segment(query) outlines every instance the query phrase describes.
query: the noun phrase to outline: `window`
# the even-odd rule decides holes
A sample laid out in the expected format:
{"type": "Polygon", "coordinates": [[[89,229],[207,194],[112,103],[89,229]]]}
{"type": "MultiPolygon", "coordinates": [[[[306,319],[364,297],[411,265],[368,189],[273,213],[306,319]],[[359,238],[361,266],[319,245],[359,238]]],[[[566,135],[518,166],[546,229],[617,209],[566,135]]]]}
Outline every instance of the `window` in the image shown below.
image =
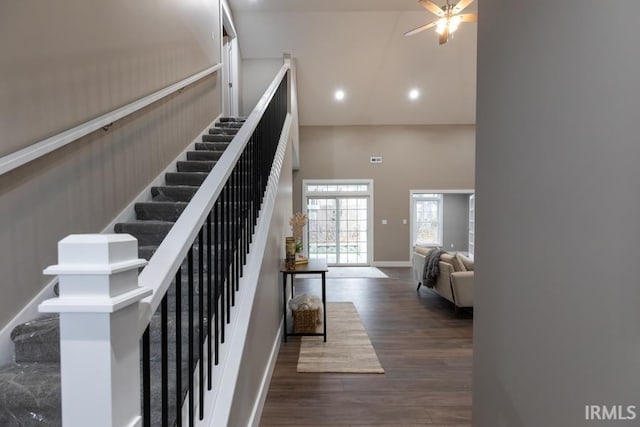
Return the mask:
{"type": "Polygon", "coordinates": [[[442,246],[443,236],[443,229],[442,225],[443,221],[443,195],[440,193],[412,193],[412,242],[413,246],[419,245],[424,246],[442,246]]]}

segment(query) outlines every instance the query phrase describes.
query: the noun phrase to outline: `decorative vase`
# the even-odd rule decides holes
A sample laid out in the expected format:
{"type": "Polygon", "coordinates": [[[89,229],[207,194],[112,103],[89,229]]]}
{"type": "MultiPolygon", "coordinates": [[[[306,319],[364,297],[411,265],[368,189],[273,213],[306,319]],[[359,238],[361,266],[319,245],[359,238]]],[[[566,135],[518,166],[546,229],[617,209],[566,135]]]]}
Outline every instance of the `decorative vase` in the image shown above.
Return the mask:
{"type": "Polygon", "coordinates": [[[291,269],[295,268],[296,258],[296,243],[294,237],[285,237],[285,266],[287,269],[291,269]]]}

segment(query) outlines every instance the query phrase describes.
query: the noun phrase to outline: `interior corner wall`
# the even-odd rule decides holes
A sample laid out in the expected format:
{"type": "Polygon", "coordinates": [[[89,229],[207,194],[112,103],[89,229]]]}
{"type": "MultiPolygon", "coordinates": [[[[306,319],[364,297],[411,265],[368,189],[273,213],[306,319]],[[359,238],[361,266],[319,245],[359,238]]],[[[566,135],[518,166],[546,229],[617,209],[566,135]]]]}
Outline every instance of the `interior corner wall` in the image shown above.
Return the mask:
{"type": "MultiPolygon", "coordinates": [[[[143,0],[134,2],[119,0],[101,3],[66,0],[52,2],[26,1],[4,2],[0,16],[0,123],[2,135],[0,155],[5,155],[103,114],[212,66],[220,61],[219,40],[212,40],[212,34],[220,34],[218,1],[196,2],[143,0]]],[[[0,177],[0,270],[2,274],[0,306],[0,328],[16,315],[52,279],[41,274],[43,268],[57,262],[57,241],[69,234],[99,232],[143,190],[221,111],[220,73],[215,73],[189,87],[113,124],[107,131],[100,130],[0,177]]]]}
{"type": "MultiPolygon", "coordinates": [[[[290,140],[282,167],[273,214],[269,228],[269,233],[260,272],[260,276],[241,363],[242,369],[239,374],[228,426],[249,426],[250,418],[262,392],[267,393],[269,385],[261,383],[271,363],[270,357],[279,336],[278,334],[282,319],[282,284],[279,269],[280,261],[284,256],[284,237],[290,234],[288,222],[292,211],[292,148],[290,140]],[[262,389],[263,384],[267,389],[262,389]]],[[[272,357],[277,357],[277,353],[272,357]]]]}
{"type": "Polygon", "coordinates": [[[408,262],[410,258],[410,189],[474,189],[475,137],[474,125],[430,126],[300,126],[300,170],[294,173],[294,211],[302,211],[302,180],[307,179],[374,179],[373,229],[374,233],[374,262],[408,262]],[[369,156],[383,156],[383,164],[370,164],[369,156]],[[386,225],[381,224],[382,219],[388,220],[386,225]],[[402,224],[405,218],[408,224],[402,224]]]}
{"type": "Polygon", "coordinates": [[[264,59],[242,59],[241,66],[241,78],[242,82],[241,91],[241,115],[248,116],[252,111],[278,72],[282,68],[283,62],[283,58],[266,58],[264,59]]]}
{"type": "Polygon", "coordinates": [[[477,171],[473,387],[473,425],[477,427],[553,427],[638,425],[640,418],[640,378],[638,374],[640,355],[640,291],[638,269],[638,242],[640,238],[639,93],[640,58],[637,53],[637,18],[640,14],[639,2],[531,1],[481,0],[478,30],[477,171]]]}

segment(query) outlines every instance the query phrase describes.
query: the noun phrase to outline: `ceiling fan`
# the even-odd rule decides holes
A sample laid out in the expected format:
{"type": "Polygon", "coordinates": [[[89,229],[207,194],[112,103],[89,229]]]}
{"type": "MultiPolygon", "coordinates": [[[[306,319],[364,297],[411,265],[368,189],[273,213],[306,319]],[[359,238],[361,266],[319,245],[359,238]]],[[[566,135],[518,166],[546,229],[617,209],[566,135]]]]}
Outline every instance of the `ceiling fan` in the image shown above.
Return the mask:
{"type": "Polygon", "coordinates": [[[446,4],[441,7],[429,0],[419,0],[419,2],[424,8],[438,16],[438,19],[430,23],[421,26],[409,31],[403,35],[410,36],[434,27],[436,27],[436,31],[439,35],[439,44],[441,45],[447,42],[450,35],[456,31],[461,22],[477,22],[477,13],[470,13],[460,14],[461,11],[471,4],[474,0],[461,0],[454,4],[449,0],[446,0],[446,4]]]}

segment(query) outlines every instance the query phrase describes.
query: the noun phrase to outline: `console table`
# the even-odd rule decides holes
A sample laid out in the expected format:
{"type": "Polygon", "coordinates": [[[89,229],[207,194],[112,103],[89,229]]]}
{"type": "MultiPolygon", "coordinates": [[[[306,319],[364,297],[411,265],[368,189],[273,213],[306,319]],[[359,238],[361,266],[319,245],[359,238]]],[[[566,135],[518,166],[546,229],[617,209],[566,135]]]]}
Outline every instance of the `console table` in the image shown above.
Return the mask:
{"type": "Polygon", "coordinates": [[[307,264],[301,264],[297,265],[292,269],[288,269],[283,261],[281,264],[280,271],[282,273],[283,301],[284,331],[284,341],[287,342],[288,336],[323,336],[325,343],[326,341],[326,275],[328,268],[326,261],[319,259],[309,259],[307,264]],[[288,301],[286,289],[287,289],[287,277],[291,275],[291,297],[294,297],[294,285],[293,283],[295,275],[314,275],[312,274],[321,275],[322,298],[323,310],[323,333],[289,333],[287,326],[287,311],[288,301]]]}

